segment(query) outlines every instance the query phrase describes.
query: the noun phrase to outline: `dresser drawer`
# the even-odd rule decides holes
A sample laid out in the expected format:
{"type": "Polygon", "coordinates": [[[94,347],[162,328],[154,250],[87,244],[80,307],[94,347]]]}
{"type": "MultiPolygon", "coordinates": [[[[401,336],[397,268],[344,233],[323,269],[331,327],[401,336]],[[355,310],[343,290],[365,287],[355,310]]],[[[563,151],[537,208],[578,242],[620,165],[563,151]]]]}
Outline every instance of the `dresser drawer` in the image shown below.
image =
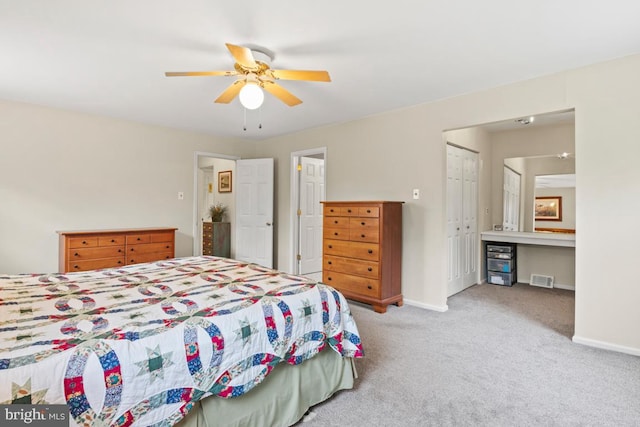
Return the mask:
{"type": "Polygon", "coordinates": [[[67,240],[69,249],[70,248],[96,247],[97,247],[99,239],[97,236],[92,236],[90,237],[71,237],[67,240]]]}
{"type": "Polygon", "coordinates": [[[332,239],[345,240],[349,240],[350,233],[348,228],[344,228],[324,227],[323,230],[323,235],[324,239],[332,239]]]}
{"type": "Polygon", "coordinates": [[[340,291],[358,294],[371,297],[379,297],[380,293],[380,283],[377,279],[373,279],[335,272],[329,271],[323,271],[323,282],[328,285],[333,287],[340,291]]]}
{"type": "Polygon", "coordinates": [[[132,245],[127,247],[127,254],[135,253],[138,254],[143,254],[164,252],[173,251],[173,243],[169,242],[164,243],[156,243],[140,244],[132,245]]]}
{"type": "Polygon", "coordinates": [[[175,236],[175,232],[165,232],[161,233],[154,233],[150,234],[150,243],[170,242],[174,241],[175,236]]]}
{"type": "Polygon", "coordinates": [[[379,261],[379,248],[377,244],[336,240],[325,240],[323,250],[324,254],[329,255],[341,256],[350,258],[354,258],[373,261],[379,261]]]}
{"type": "Polygon", "coordinates": [[[326,206],[326,204],[323,208],[323,214],[325,217],[342,216],[342,212],[341,207],[331,206],[326,206]]]}
{"type": "Polygon", "coordinates": [[[173,251],[169,252],[164,252],[142,253],[131,253],[127,254],[126,261],[127,265],[134,264],[164,260],[173,258],[173,251]]]}
{"type": "Polygon", "coordinates": [[[103,247],[80,248],[74,249],[69,249],[68,254],[68,258],[70,262],[74,262],[77,260],[84,260],[105,258],[124,257],[124,246],[105,246],[103,247]]]}
{"type": "Polygon", "coordinates": [[[85,271],[97,269],[111,268],[116,267],[120,267],[125,265],[125,260],[123,256],[115,258],[104,258],[92,260],[82,260],[76,261],[70,260],[67,265],[66,271],[72,272],[77,271],[85,271]]]}
{"type": "Polygon", "coordinates": [[[333,217],[323,217],[323,227],[328,228],[336,228],[349,229],[349,223],[350,217],[331,216],[333,217]]]}
{"type": "Polygon", "coordinates": [[[125,237],[122,235],[99,235],[98,238],[98,246],[120,246],[124,247],[125,241],[125,237]]]}
{"type": "Polygon", "coordinates": [[[372,278],[379,278],[379,263],[375,261],[369,261],[326,255],[323,261],[325,270],[346,273],[372,278]]]}
{"type": "Polygon", "coordinates": [[[364,218],[350,218],[349,239],[354,241],[371,242],[377,243],[379,240],[379,220],[376,218],[364,218]]]}
{"type": "Polygon", "coordinates": [[[358,216],[365,217],[373,217],[378,218],[379,216],[379,207],[359,207],[358,210],[358,216]]]}
{"type": "Polygon", "coordinates": [[[128,245],[132,245],[150,243],[151,239],[150,240],[151,235],[149,234],[129,234],[131,235],[126,235],[126,244],[128,245]]]}

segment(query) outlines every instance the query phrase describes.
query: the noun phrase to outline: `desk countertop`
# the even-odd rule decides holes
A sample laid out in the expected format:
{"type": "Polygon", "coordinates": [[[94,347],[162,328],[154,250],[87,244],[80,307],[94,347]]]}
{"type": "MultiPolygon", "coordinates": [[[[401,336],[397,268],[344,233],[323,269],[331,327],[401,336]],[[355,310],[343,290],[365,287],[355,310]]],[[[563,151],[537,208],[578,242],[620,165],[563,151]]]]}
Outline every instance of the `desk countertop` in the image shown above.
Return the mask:
{"type": "Polygon", "coordinates": [[[524,232],[506,231],[486,231],[481,233],[481,240],[486,241],[507,242],[512,243],[536,245],[548,246],[575,247],[575,243],[576,235],[567,233],[524,232]]]}

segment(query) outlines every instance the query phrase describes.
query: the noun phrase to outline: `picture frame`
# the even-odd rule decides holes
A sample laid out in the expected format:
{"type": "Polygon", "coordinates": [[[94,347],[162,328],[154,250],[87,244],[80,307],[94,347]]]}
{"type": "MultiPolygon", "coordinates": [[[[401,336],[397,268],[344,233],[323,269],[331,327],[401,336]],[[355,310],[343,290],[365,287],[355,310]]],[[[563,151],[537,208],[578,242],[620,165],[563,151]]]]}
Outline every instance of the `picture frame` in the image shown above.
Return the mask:
{"type": "Polygon", "coordinates": [[[218,193],[228,193],[232,192],[232,173],[231,169],[226,171],[222,171],[218,172],[218,193]]]}
{"type": "Polygon", "coordinates": [[[562,196],[550,196],[548,197],[535,197],[535,202],[534,207],[535,211],[534,218],[538,221],[562,221],[562,196]]]}

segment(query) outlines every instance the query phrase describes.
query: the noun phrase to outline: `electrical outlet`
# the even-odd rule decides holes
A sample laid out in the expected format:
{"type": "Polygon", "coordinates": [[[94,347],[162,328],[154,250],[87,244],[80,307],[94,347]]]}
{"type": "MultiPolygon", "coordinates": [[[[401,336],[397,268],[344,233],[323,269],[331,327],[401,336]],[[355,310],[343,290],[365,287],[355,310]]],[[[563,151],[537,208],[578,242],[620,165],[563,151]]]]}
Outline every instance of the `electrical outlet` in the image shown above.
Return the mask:
{"type": "Polygon", "coordinates": [[[184,198],[184,193],[182,192],[178,192],[178,200],[183,200],[184,198]]]}
{"type": "Polygon", "coordinates": [[[418,189],[413,189],[413,199],[419,199],[420,197],[420,190],[418,189]]]}

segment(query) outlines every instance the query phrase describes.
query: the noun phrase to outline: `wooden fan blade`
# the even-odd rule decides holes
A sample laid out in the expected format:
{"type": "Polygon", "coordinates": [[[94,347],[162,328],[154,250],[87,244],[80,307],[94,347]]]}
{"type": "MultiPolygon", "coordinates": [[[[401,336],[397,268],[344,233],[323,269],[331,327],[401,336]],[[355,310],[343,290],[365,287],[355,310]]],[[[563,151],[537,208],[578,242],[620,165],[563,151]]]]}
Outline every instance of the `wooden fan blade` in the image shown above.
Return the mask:
{"type": "Polygon", "coordinates": [[[231,53],[237,63],[249,69],[257,69],[258,65],[256,62],[250,49],[242,46],[233,45],[228,43],[226,43],[227,48],[231,53]]]}
{"type": "Polygon", "coordinates": [[[272,70],[273,75],[275,79],[292,80],[316,81],[325,82],[330,82],[331,80],[328,72],[326,71],[295,70],[272,70]]]}
{"type": "Polygon", "coordinates": [[[290,106],[294,106],[303,102],[284,88],[276,83],[268,82],[264,82],[264,89],[271,94],[278,98],[286,104],[290,106]]]}
{"type": "Polygon", "coordinates": [[[231,76],[238,75],[238,72],[234,71],[203,71],[201,72],[165,72],[165,76],[169,77],[176,76],[231,76]]]}
{"type": "Polygon", "coordinates": [[[233,84],[228,87],[215,101],[217,103],[224,103],[228,104],[237,96],[242,88],[246,84],[246,80],[236,80],[233,84]]]}

